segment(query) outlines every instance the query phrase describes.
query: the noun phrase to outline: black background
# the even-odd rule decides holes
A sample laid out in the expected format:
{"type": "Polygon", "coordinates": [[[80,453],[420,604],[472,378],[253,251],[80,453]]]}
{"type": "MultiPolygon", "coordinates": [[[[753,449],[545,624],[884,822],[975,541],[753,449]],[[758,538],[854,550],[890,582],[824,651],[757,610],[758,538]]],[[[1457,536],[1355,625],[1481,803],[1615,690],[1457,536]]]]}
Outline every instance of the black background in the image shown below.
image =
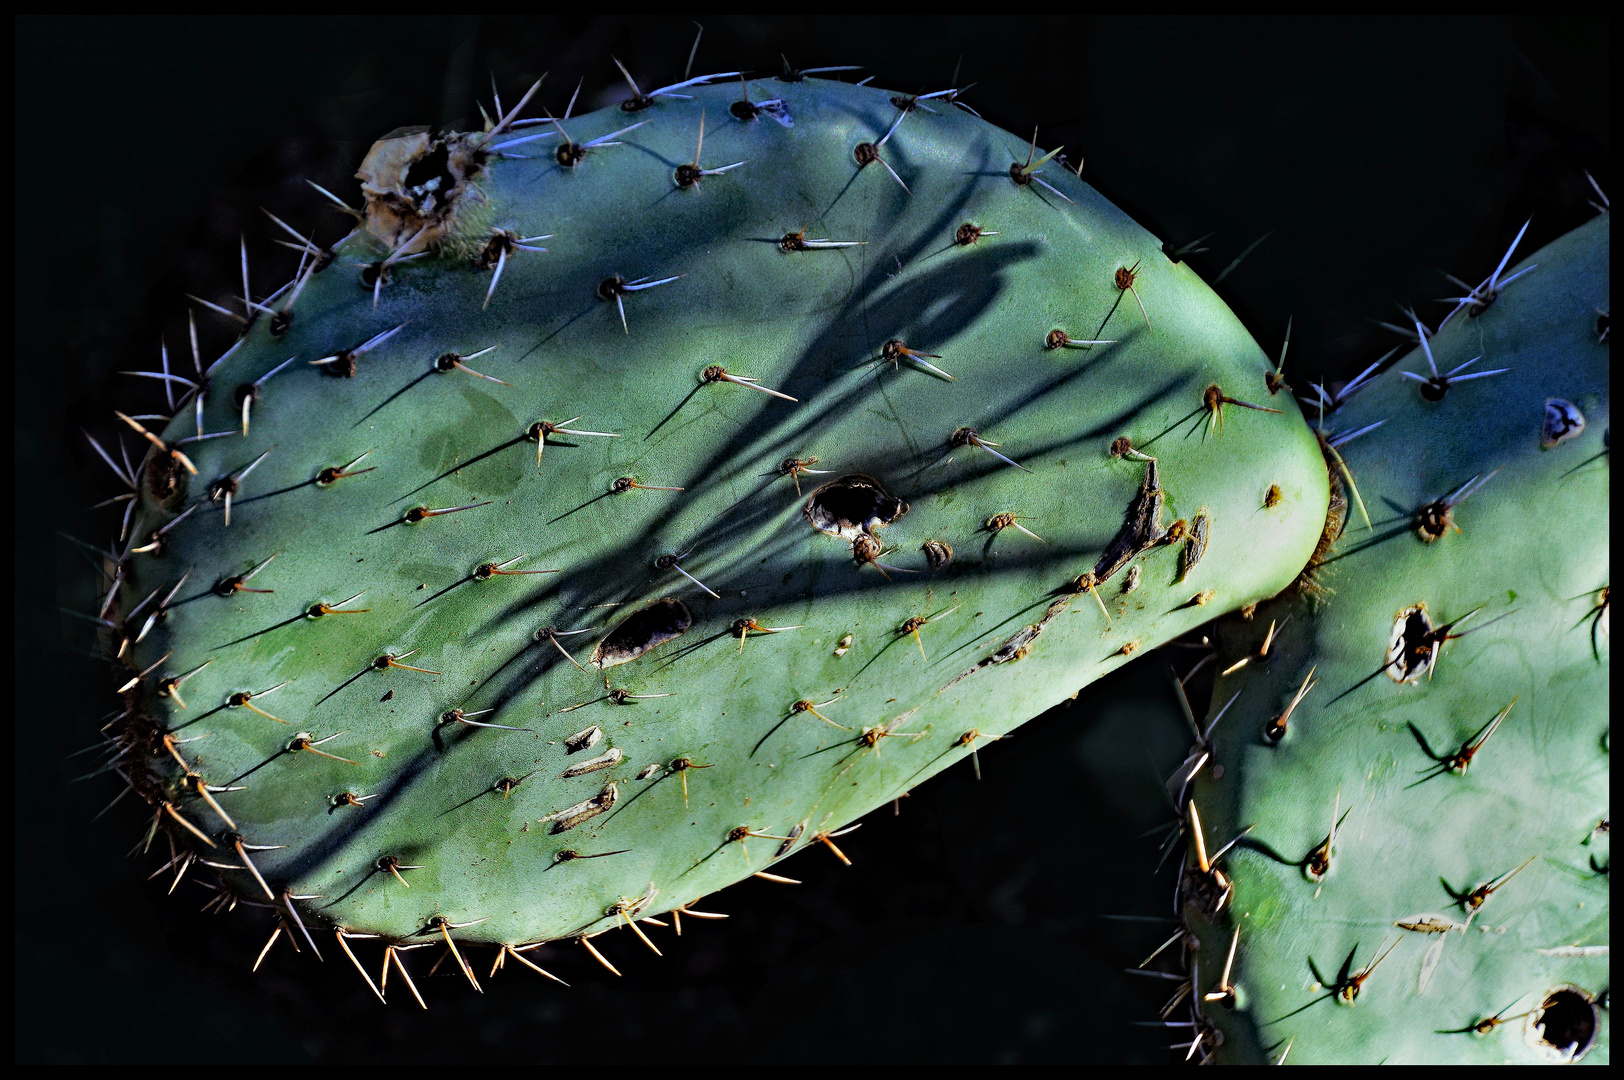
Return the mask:
{"type": "MultiPolygon", "coordinates": [[[[1143,831],[1167,819],[1146,755],[1167,771],[1188,740],[1166,721],[1168,649],[1149,657],[981,753],[988,778],[978,786],[964,768],[935,780],[843,842],[854,869],[812,851],[784,866],[803,886],[747,882],[707,903],[732,919],[696,925],[659,960],[629,941],[602,938],[627,977],[616,981],[576,948],[542,950],[572,990],[509,971],[477,995],[444,974],[421,982],[436,1008],[380,1007],[343,963],[275,953],[257,977],[246,970],[265,933],[256,915],[197,916],[202,894],[184,883],[174,899],[143,879],[155,862],[124,857],[143,825],[134,806],[89,819],[118,789],[107,777],[70,785],[112,696],[88,626],[57,607],[86,607],[94,579],[66,534],[105,544],[109,522],[83,507],[116,493],[77,429],[109,434],[112,407],[155,412],[153,386],[110,373],[155,364],[160,334],[184,351],[185,291],[216,298],[236,290],[238,234],[247,232],[258,292],[290,274],[294,255],[272,246],[260,205],[330,241],[344,230],[302,181],[309,177],[356,202],[353,171],[370,140],[401,123],[475,124],[493,73],[508,103],[545,70],[544,102],[556,112],[581,78],[583,110],[623,97],[611,52],[649,87],[680,78],[695,27],[685,18],[585,13],[518,20],[442,17],[27,19],[16,22],[14,399],[16,552],[15,756],[17,1060],[27,1063],[349,1063],[381,1067],[503,1059],[647,1068],[739,1062],[948,1064],[1166,1061],[1166,1037],[1148,1027],[1165,987],[1120,975],[1171,931],[1162,923],[1103,920],[1103,914],[1165,915],[1172,887],[1143,831]]],[[[1293,316],[1292,381],[1346,378],[1397,341],[1373,325],[1410,303],[1435,322],[1447,271],[1476,282],[1528,217],[1527,252],[1591,216],[1584,170],[1609,183],[1609,24],[1603,19],[1008,19],[931,17],[906,11],[874,19],[709,17],[694,72],[748,67],[757,78],[776,73],[781,52],[799,66],[857,63],[881,85],[911,93],[945,88],[959,62],[969,101],[990,120],[1084,159],[1084,176],[1173,247],[1213,233],[1192,263],[1211,281],[1256,238],[1270,234],[1218,288],[1271,353],[1293,316]]],[[[229,342],[228,327],[203,320],[206,357],[229,342]]]]}

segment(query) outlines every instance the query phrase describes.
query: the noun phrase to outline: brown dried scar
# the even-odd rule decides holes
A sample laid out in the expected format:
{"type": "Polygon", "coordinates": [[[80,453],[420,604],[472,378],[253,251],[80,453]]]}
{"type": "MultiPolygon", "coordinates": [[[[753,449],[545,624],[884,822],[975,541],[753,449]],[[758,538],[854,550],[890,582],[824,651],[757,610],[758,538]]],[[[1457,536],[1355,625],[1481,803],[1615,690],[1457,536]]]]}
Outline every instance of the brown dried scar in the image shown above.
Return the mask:
{"type": "Polygon", "coordinates": [[[611,748],[602,754],[566,768],[561,774],[561,778],[567,779],[610,768],[619,763],[625,755],[617,748],[611,748]]]}

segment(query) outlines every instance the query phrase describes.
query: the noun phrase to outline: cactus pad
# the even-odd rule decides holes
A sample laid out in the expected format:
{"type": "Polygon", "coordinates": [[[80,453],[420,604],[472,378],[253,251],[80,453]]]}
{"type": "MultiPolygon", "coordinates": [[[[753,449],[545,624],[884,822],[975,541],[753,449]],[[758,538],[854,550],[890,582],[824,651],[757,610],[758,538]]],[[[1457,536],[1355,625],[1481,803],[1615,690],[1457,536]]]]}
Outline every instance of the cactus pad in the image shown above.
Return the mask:
{"type": "Polygon", "coordinates": [[[358,230],[273,297],[169,424],[154,423],[113,604],[130,679],[120,736],[131,748],[135,784],[187,866],[200,859],[235,895],[274,905],[289,927],[504,947],[595,934],[685,906],[821,839],[1151,646],[1285,587],[1316,546],[1330,487],[1312,432],[1265,387],[1266,357],[1214,294],[1142,229],[1031,144],[939,101],[920,104],[865,87],[809,80],[702,86],[551,124],[499,123],[479,133],[396,132],[366,156],[358,230]]]}
{"type": "Polygon", "coordinates": [[[1205,847],[1196,864],[1246,831],[1211,873],[1194,864],[1185,878],[1184,910],[1198,942],[1196,971],[1207,1020],[1224,1035],[1220,1057],[1313,1063],[1606,1061],[1608,960],[1609,350],[1598,315],[1609,306],[1608,219],[1606,214],[1505,271],[1502,287],[1479,288],[1431,338],[1324,420],[1329,444],[1379,422],[1382,426],[1339,446],[1372,522],[1367,529],[1355,504],[1345,532],[1301,593],[1223,622],[1214,765],[1194,786],[1205,847]]]}

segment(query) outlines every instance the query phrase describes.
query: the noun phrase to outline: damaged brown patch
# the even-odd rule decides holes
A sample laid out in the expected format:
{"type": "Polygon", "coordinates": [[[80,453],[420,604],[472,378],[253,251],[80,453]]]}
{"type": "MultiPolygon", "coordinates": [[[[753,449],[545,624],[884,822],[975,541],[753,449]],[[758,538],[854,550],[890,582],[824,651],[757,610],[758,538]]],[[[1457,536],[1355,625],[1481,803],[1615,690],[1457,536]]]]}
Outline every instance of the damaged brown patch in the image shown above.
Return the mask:
{"type": "Polygon", "coordinates": [[[1216,867],[1204,872],[1193,860],[1186,864],[1181,882],[1180,893],[1186,909],[1192,910],[1208,920],[1214,918],[1226,905],[1234,888],[1225,874],[1216,867]]]}
{"type": "Polygon", "coordinates": [[[1343,465],[1338,464],[1322,433],[1316,432],[1328,476],[1329,494],[1327,512],[1321,535],[1307,563],[1290,588],[1303,596],[1313,599],[1323,598],[1328,592],[1321,580],[1321,571],[1346,528],[1349,508],[1347,484],[1342,474],[1343,465]]]}
{"type": "MultiPolygon", "coordinates": [[[[1182,533],[1175,534],[1175,529],[1165,530],[1160,526],[1166,494],[1159,481],[1159,471],[1156,459],[1147,459],[1145,479],[1126,510],[1122,527],[1096,565],[1093,572],[1099,585],[1107,581],[1142,552],[1158,544],[1182,537],[1182,533]]],[[[1120,439],[1113,446],[1114,453],[1118,444],[1126,443],[1127,439],[1120,439]]]]}
{"type": "Polygon", "coordinates": [[[862,474],[849,474],[819,487],[809,498],[803,511],[804,519],[818,531],[850,540],[890,524],[908,512],[909,504],[885,491],[878,480],[862,474]]]}
{"type": "Polygon", "coordinates": [[[1525,1030],[1525,1039],[1545,1060],[1555,1063],[1573,1063],[1581,1059],[1595,1044],[1600,1025],[1599,1009],[1594,996],[1581,988],[1562,984],[1547,994],[1539,1009],[1531,1012],[1525,1030]]]}
{"type": "Polygon", "coordinates": [[[950,544],[945,541],[932,539],[924,542],[921,548],[925,555],[927,563],[932,570],[940,570],[951,564],[954,558],[954,551],[950,544]]]}
{"type": "Polygon", "coordinates": [[[657,601],[628,617],[598,643],[591,656],[591,663],[601,671],[629,662],[651,650],[675,639],[688,631],[694,622],[691,612],[681,600],[666,598],[657,601]]]}
{"type": "Polygon", "coordinates": [[[157,502],[166,504],[184,493],[185,475],[178,463],[168,454],[156,453],[149,456],[145,473],[145,480],[151,497],[157,502]]]}
{"type": "Polygon", "coordinates": [[[1189,525],[1184,547],[1180,554],[1178,573],[1178,581],[1182,582],[1202,559],[1209,541],[1210,531],[1210,515],[1204,506],[1198,512],[1189,525]]]}
{"type": "Polygon", "coordinates": [[[1424,604],[1418,604],[1398,612],[1394,622],[1385,659],[1384,672],[1397,683],[1415,683],[1430,671],[1436,655],[1436,644],[1433,633],[1433,625],[1424,604]]]}
{"type": "Polygon", "coordinates": [[[484,172],[484,152],[478,148],[482,136],[459,133],[433,137],[426,128],[403,128],[391,133],[371,146],[357,174],[365,200],[364,229],[393,252],[415,236],[407,255],[440,246],[460,232],[458,222],[468,204],[484,204],[485,198],[474,181],[484,172]]]}
{"type": "Polygon", "coordinates": [[[1071,597],[1064,597],[1051,603],[1046,610],[1044,616],[1036,623],[1023,627],[1001,644],[992,654],[961,673],[942,687],[938,694],[986,667],[1022,660],[1028,655],[1039,637],[1051,622],[1068,609],[1071,597]]]}

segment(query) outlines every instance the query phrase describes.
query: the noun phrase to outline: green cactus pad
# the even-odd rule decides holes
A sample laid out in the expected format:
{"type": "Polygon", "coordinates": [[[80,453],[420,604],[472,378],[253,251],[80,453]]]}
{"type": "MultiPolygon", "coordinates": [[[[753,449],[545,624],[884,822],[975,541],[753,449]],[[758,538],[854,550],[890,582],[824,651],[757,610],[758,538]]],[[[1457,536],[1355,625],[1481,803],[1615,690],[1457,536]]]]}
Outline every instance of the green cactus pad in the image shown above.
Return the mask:
{"type": "Polygon", "coordinates": [[[1317,1062],[1525,1062],[1608,1059],[1607,1010],[1591,1005],[1608,989],[1609,348],[1597,318],[1609,305],[1609,222],[1605,214],[1503,273],[1512,280],[1485,306],[1464,304],[1429,341],[1438,371],[1506,372],[1441,386],[1419,348],[1325,420],[1328,436],[1385,423],[1340,448],[1372,521],[1368,529],[1356,510],[1306,598],[1278,599],[1222,624],[1220,671],[1214,694],[1217,753],[1194,793],[1209,852],[1251,829],[1218,866],[1232,886],[1192,869],[1185,894],[1208,1021],[1225,1035],[1219,1057],[1317,1062]],[[1239,936],[1229,998],[1220,975],[1235,933],[1239,936]]]}
{"type": "Polygon", "coordinates": [[[396,134],[367,156],[365,221],[322,268],[271,299],[237,346],[211,368],[198,420],[187,404],[151,451],[118,598],[133,683],[126,729],[156,821],[221,873],[231,891],[358,934],[510,945],[592,934],[685,905],[809,845],[1152,646],[1287,586],[1320,535],[1330,484],[1312,432],[1300,419],[1218,399],[1271,407],[1266,357],[1216,296],[1119,210],[1017,137],[939,102],[933,114],[875,89],[811,80],[725,86],[563,122],[472,135],[396,134]]]}

